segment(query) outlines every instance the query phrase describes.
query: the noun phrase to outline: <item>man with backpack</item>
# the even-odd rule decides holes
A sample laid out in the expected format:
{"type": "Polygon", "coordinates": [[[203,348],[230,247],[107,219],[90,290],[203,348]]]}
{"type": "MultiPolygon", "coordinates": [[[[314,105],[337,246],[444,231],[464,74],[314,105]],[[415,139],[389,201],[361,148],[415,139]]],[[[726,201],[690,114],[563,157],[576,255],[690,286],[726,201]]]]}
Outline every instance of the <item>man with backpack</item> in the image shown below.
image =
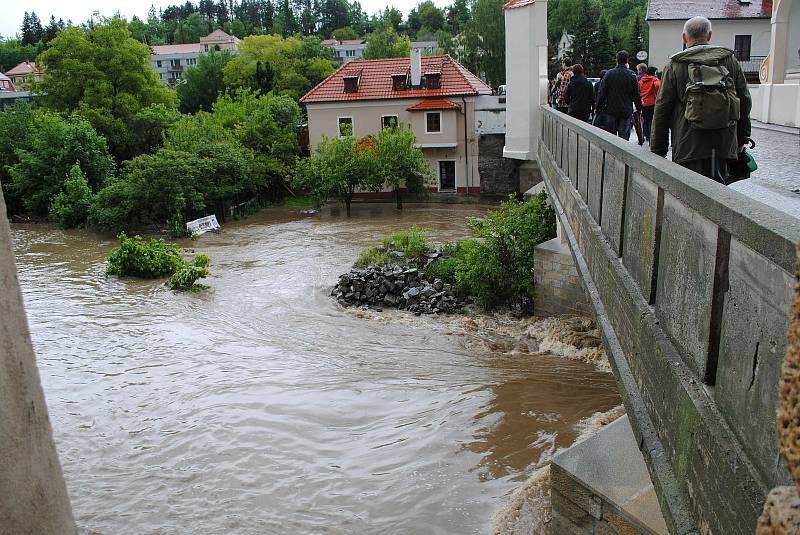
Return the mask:
{"type": "Polygon", "coordinates": [[[650,149],[654,153],[665,158],[669,147],[668,133],[672,133],[672,161],[723,184],[728,184],[727,160],[737,160],[740,148],[748,141],[751,134],[750,112],[752,102],[742,70],[731,49],[710,45],[712,30],[710,21],[704,17],[694,17],[685,23],[682,37],[687,49],[672,56],[670,62],[664,69],[661,87],[656,99],[651,132],[650,149]]]}

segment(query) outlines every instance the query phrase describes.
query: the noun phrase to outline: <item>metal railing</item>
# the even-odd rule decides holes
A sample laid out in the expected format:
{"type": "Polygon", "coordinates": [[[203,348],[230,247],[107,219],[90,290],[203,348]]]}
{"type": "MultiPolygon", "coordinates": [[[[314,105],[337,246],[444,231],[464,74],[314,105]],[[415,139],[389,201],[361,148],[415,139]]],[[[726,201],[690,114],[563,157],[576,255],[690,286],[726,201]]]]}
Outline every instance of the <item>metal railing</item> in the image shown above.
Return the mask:
{"type": "Polygon", "coordinates": [[[762,63],[766,58],[766,56],[751,56],[747,59],[739,59],[739,63],[742,69],[745,74],[749,74],[758,73],[760,69],[762,63]]]}

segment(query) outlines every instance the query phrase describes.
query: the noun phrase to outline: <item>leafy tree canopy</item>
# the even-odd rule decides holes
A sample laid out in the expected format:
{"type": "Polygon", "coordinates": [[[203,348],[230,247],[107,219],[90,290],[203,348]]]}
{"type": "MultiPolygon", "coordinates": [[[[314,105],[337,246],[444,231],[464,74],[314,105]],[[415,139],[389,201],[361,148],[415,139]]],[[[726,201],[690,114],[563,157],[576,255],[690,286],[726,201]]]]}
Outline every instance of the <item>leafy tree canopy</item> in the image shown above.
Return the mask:
{"type": "Polygon", "coordinates": [[[410,40],[408,36],[399,36],[392,26],[386,25],[369,34],[367,40],[367,45],[364,51],[364,59],[378,59],[398,57],[408,57],[410,54],[410,40]]]}
{"type": "Polygon", "coordinates": [[[182,113],[195,113],[199,111],[209,111],[219,95],[224,92],[226,87],[224,81],[223,70],[225,66],[233,57],[230,51],[225,50],[220,52],[212,51],[207,54],[200,54],[197,65],[189,68],[184,74],[182,83],[177,86],[176,90],[179,100],[179,108],[182,113]]]}
{"type": "Polygon", "coordinates": [[[90,29],[71,27],[59,33],[49,46],[39,57],[39,62],[46,69],[44,79],[36,88],[46,105],[55,110],[78,113],[88,119],[97,130],[106,136],[113,154],[120,161],[135,155],[129,127],[132,120],[140,110],[154,104],[174,105],[174,94],[160,83],[157,75],[150,66],[150,52],[148,47],[132,38],[126,22],[120,19],[104,20],[90,29]]]}

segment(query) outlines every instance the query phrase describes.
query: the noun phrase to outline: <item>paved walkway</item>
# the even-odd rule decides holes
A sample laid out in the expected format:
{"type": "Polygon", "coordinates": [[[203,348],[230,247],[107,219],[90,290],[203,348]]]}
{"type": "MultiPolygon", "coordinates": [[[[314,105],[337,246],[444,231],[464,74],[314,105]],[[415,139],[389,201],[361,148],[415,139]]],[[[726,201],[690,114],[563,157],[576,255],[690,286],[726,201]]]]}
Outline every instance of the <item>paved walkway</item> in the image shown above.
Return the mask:
{"type": "MultiPolygon", "coordinates": [[[[765,204],[800,219],[800,134],[777,130],[757,122],[753,122],[752,136],[757,144],[752,153],[759,167],[750,179],[734,183],[731,188],[765,204]]],[[[631,139],[634,146],[638,147],[636,134],[632,132],[631,139]]],[[[641,150],[649,150],[646,143],[641,150]]]]}

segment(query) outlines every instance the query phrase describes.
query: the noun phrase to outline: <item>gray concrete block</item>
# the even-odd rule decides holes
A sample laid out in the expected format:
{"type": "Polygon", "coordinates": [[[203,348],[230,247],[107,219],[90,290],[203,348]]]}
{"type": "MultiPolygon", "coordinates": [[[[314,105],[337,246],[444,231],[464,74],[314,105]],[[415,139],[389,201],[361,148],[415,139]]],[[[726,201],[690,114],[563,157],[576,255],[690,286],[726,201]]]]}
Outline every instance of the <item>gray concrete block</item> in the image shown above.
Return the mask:
{"type": "Polygon", "coordinates": [[[623,245],[623,263],[639,288],[641,294],[648,303],[652,303],[653,293],[652,283],[655,265],[658,216],[658,187],[638,172],[634,171],[628,185],[628,193],[626,202],[623,245]]]}
{"type": "Polygon", "coordinates": [[[552,487],[550,492],[552,512],[558,514],[580,529],[586,530],[591,533],[593,531],[594,519],[591,515],[558,491],[552,487]]]}
{"type": "Polygon", "coordinates": [[[577,171],[578,191],[584,201],[588,204],[588,178],[589,156],[589,142],[586,138],[579,136],[578,139],[578,150],[577,171]]]}
{"type": "Polygon", "coordinates": [[[561,167],[567,169],[567,174],[574,188],[577,189],[578,183],[578,137],[575,131],[568,129],[567,142],[565,153],[566,162],[561,167]]]}
{"type": "Polygon", "coordinates": [[[735,239],[731,239],[729,262],[729,289],[724,300],[719,357],[716,379],[715,399],[759,471],[771,487],[789,483],[788,474],[778,454],[775,421],[777,406],[777,387],[785,352],[791,297],[790,289],[793,285],[793,276],[735,239]]]}
{"type": "Polygon", "coordinates": [[[597,224],[600,225],[601,221],[602,196],[604,157],[604,150],[595,144],[590,145],[587,185],[587,194],[586,201],[589,207],[589,211],[597,224]]]}
{"type": "Polygon", "coordinates": [[[574,524],[558,512],[552,512],[552,531],[553,535],[593,535],[592,529],[588,529],[574,524]]]}
{"type": "Polygon", "coordinates": [[[655,308],[661,323],[686,357],[686,362],[701,378],[705,376],[708,351],[718,227],[702,216],[689,209],[671,195],[664,194],[662,234],[660,245],[655,308]]]}
{"type": "Polygon", "coordinates": [[[622,241],[624,208],[626,192],[626,166],[622,161],[607,152],[604,157],[603,168],[603,182],[601,210],[601,226],[604,234],[611,244],[616,254],[620,255],[622,241]]]}

